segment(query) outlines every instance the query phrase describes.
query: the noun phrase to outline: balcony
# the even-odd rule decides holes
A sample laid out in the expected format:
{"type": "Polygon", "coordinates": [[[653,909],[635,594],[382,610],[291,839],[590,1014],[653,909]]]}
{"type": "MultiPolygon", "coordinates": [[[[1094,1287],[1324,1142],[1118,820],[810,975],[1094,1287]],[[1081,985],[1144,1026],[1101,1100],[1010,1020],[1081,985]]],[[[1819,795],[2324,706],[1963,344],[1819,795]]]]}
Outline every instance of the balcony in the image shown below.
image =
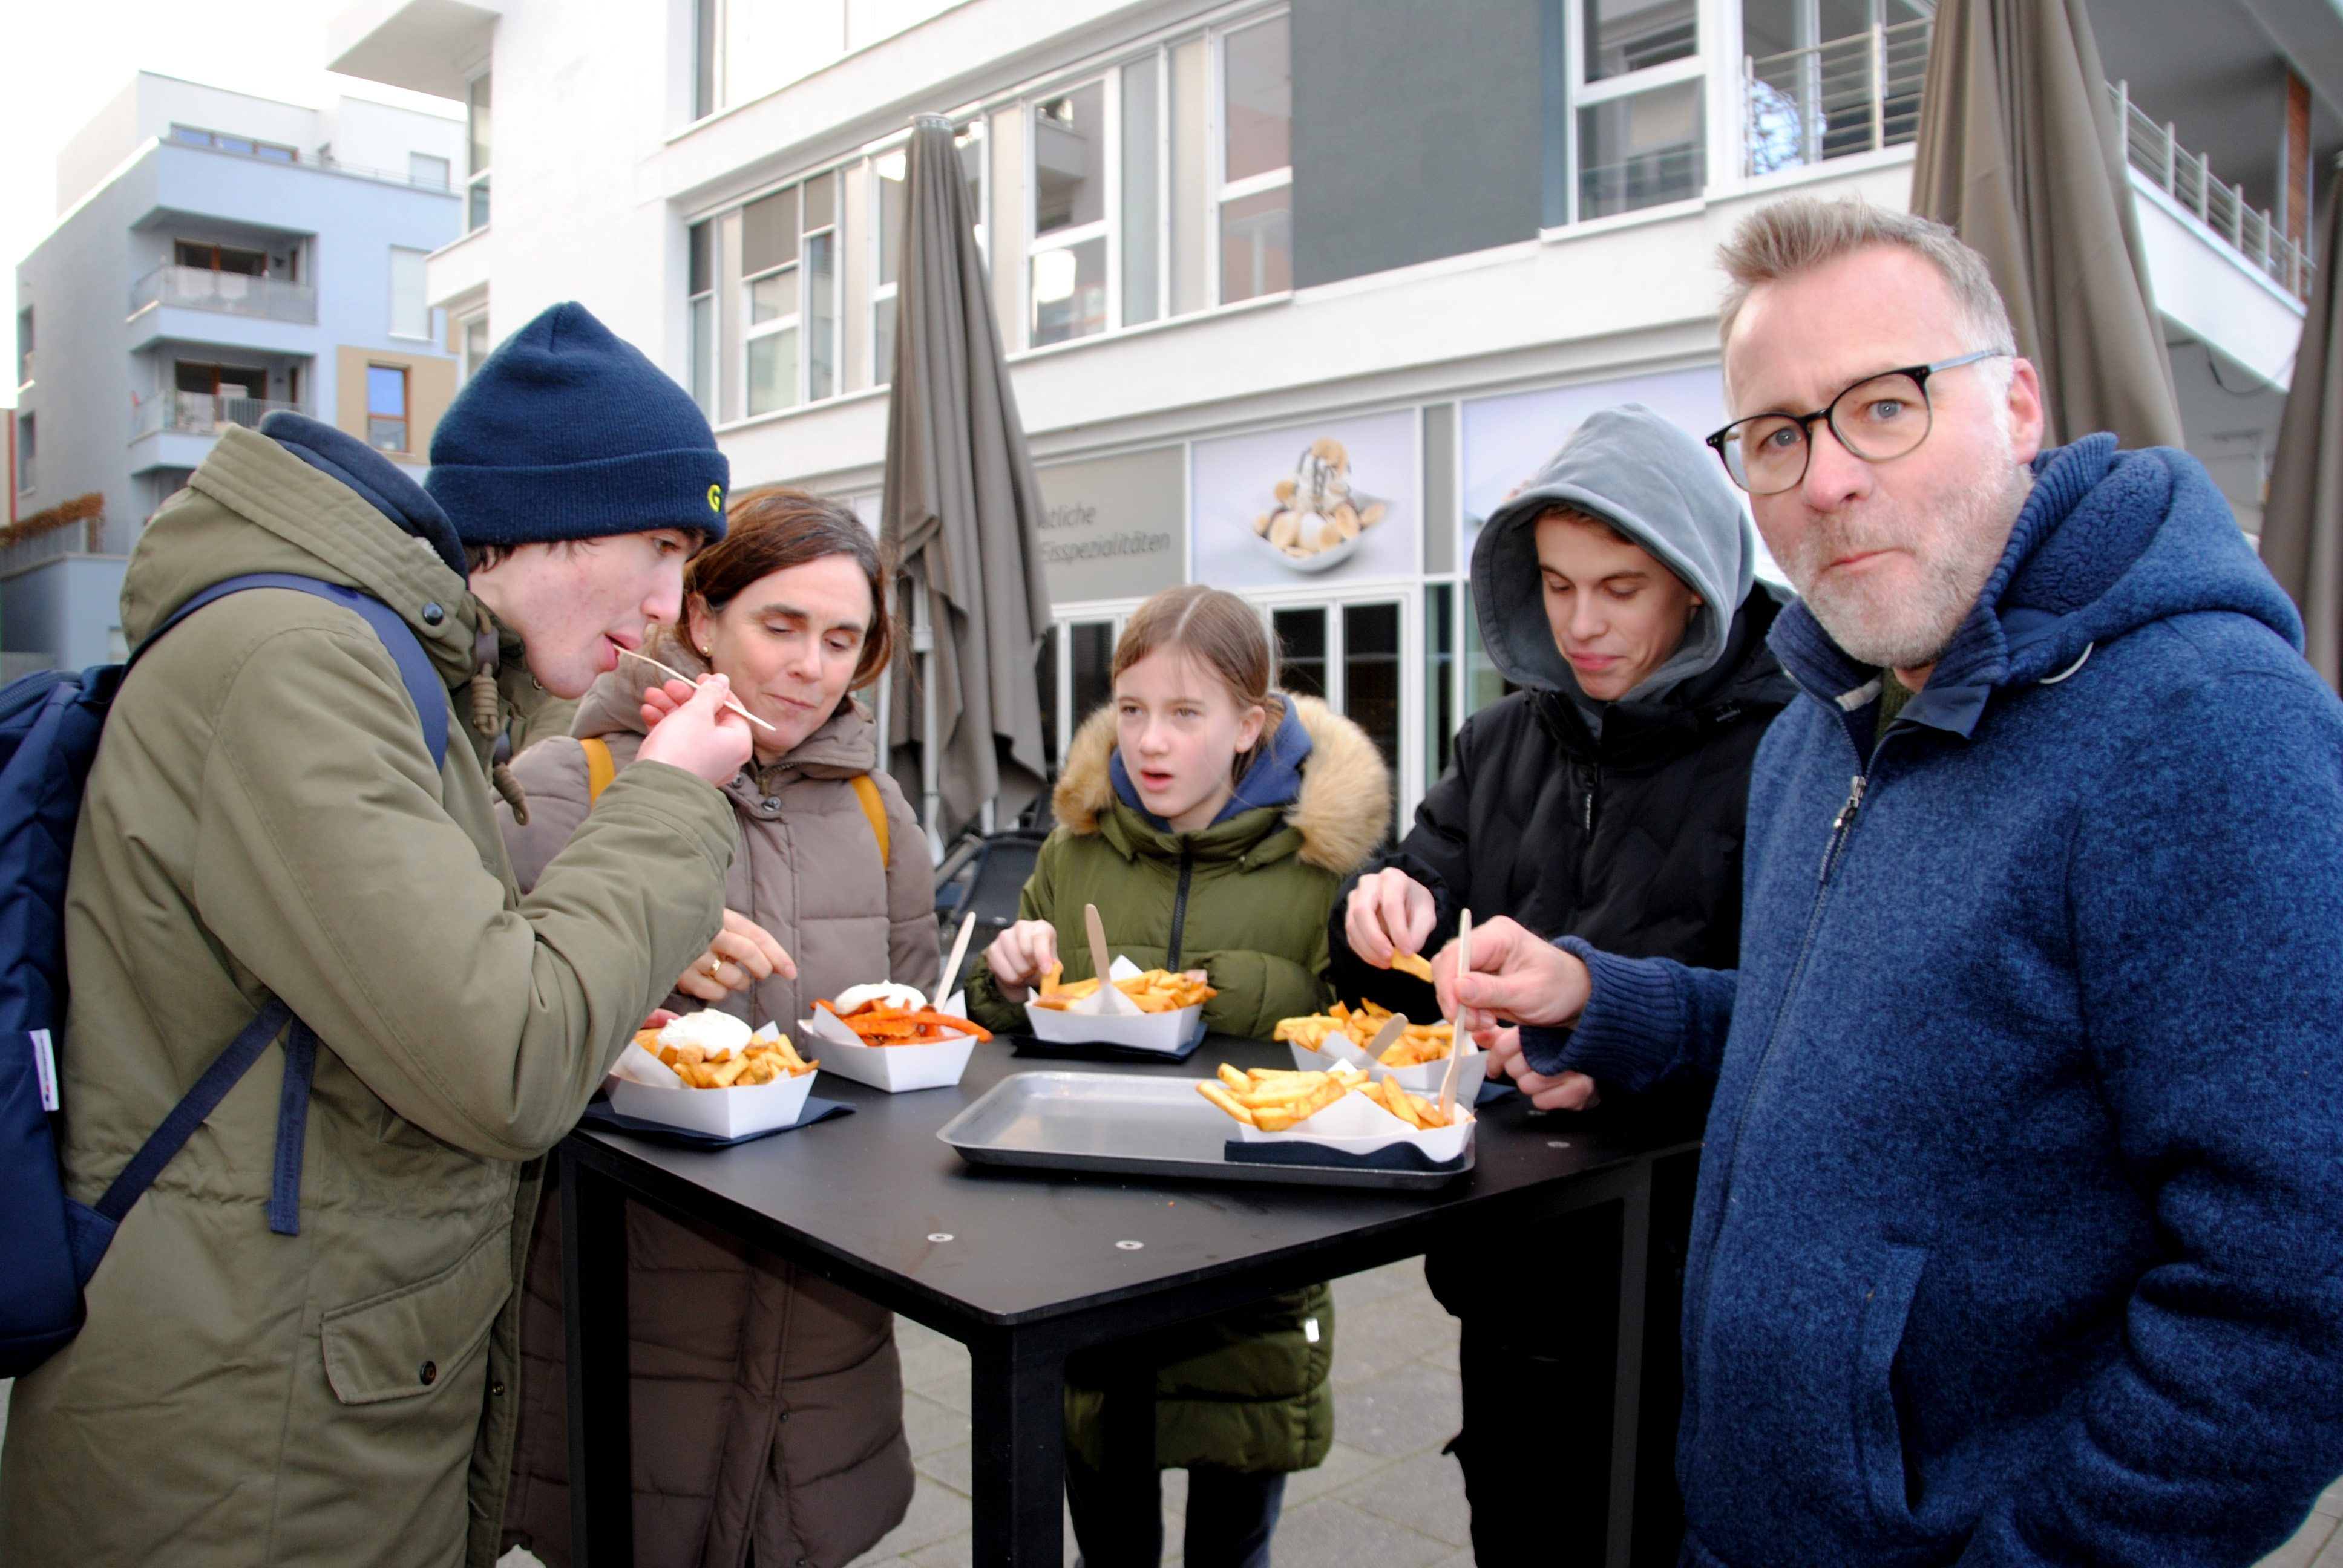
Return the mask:
{"type": "Polygon", "coordinates": [[[1928,19],[1915,19],[1770,55],[1745,59],[1745,175],[1753,177],[1912,142],[1916,135],[1931,30],[1928,19]]]}
{"type": "Polygon", "coordinates": [[[172,391],[154,395],[134,409],[129,437],[133,442],[157,433],[215,437],[227,425],[255,427],[269,414],[280,411],[300,412],[297,404],[261,398],[172,391]]]}
{"type": "Polygon", "coordinates": [[[316,286],[282,279],[166,264],[144,276],[132,287],[129,312],[131,317],[152,307],[192,308],[295,324],[314,325],[317,319],[316,286]]]}
{"type": "MultiPolygon", "coordinates": [[[[1744,62],[1744,175],[1755,177],[1916,141],[1932,23],[1916,19],[1744,62]]],[[[2171,124],[2159,125],[2131,102],[2126,83],[2107,86],[2125,134],[2129,166],[2195,218],[2238,265],[2267,276],[2298,301],[2307,299],[2314,267],[2307,255],[2279,230],[2268,213],[2251,207],[2237,189],[2212,175],[2207,159],[2179,146],[2171,124]]]]}

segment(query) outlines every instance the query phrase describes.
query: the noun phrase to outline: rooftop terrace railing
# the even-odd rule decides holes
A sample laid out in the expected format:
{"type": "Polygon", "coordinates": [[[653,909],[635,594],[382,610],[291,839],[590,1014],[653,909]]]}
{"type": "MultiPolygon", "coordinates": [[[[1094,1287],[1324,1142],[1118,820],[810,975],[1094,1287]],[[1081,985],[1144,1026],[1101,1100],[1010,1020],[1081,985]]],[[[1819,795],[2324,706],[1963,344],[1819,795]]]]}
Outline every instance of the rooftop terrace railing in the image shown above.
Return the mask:
{"type": "Polygon", "coordinates": [[[194,308],[298,324],[313,324],[318,319],[316,286],[277,278],[176,265],[164,265],[143,276],[132,287],[128,312],[134,316],[151,306],[194,308]]]}
{"type": "Polygon", "coordinates": [[[2207,158],[2180,146],[2172,123],[2159,125],[2130,100],[2127,81],[2107,87],[2125,129],[2128,162],[2238,254],[2246,263],[2261,270],[2298,299],[2307,299],[2315,268],[2305,248],[2288,236],[2267,210],[2253,207],[2240,190],[2212,175],[2207,158]]]}

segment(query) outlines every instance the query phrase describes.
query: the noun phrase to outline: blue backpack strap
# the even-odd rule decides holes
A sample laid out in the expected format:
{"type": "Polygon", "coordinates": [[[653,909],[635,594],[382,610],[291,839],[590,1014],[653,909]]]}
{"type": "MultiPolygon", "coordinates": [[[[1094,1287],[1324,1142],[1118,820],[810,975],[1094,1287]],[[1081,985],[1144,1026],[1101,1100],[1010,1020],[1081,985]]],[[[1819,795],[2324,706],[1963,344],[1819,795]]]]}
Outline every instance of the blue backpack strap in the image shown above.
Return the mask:
{"type": "MultiPolygon", "coordinates": [[[[289,1004],[273,997],[203,1075],[144,1144],[92,1209],[70,1204],[68,1216],[74,1221],[75,1265],[80,1282],[85,1287],[126,1212],[293,1017],[289,1004]]],[[[307,1083],[301,1094],[306,1108],[307,1083]]]]}
{"type": "Polygon", "coordinates": [[[299,1234],[298,1206],[300,1179],[306,1140],[306,1121],[319,1038],[296,1016],[286,1043],[286,1063],[280,1096],[277,1144],[269,1210],[270,1229],[274,1233],[290,1236],[299,1234]]]}
{"type": "Polygon", "coordinates": [[[393,658],[417,713],[435,769],[444,767],[448,740],[447,690],[412,628],[395,611],[378,598],[364,591],[296,574],[255,573],[225,579],[194,595],[142,641],[128,661],[131,666],[172,628],[197,610],[220,598],[249,588],[272,588],[301,592],[344,605],[367,621],[393,658]]]}

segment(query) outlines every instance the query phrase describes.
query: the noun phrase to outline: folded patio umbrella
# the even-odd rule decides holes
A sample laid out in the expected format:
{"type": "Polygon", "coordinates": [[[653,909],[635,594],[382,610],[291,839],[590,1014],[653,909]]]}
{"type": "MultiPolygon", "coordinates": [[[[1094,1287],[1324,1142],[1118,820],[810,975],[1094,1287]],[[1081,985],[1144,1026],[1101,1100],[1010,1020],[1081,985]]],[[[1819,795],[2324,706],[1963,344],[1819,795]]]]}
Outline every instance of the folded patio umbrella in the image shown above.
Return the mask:
{"type": "Polygon", "coordinates": [[[1912,210],[1949,225],[1985,258],[2009,310],[2018,353],[2033,362],[2044,381],[2050,442],[2064,443],[2099,430],[2113,430],[2124,447],[2184,444],[2160,317],[2154,306],[2127,167],[2123,131],[2110,101],[2084,0],[1942,0],[1937,6],[1921,107],[1911,198],[1912,210]]]}
{"type": "Polygon", "coordinates": [[[2337,259],[2343,255],[2343,171],[2333,171],[2320,199],[2316,226],[2318,263],[2294,367],[2264,511],[2261,547],[2262,558],[2304,614],[2307,658],[2329,684],[2343,689],[2343,361],[2335,354],[2338,334],[2343,334],[2343,287],[2338,287],[2337,259]]]}
{"type": "Polygon", "coordinates": [[[1006,366],[951,128],[943,116],[920,116],[910,144],[881,526],[882,545],[900,574],[899,611],[912,626],[915,659],[896,658],[891,672],[890,757],[906,763],[918,747],[922,820],[939,845],[991,802],[1013,814],[1041,789],[1044,769],[1036,657],[1051,618],[1037,534],[1043,508],[1006,366]]]}

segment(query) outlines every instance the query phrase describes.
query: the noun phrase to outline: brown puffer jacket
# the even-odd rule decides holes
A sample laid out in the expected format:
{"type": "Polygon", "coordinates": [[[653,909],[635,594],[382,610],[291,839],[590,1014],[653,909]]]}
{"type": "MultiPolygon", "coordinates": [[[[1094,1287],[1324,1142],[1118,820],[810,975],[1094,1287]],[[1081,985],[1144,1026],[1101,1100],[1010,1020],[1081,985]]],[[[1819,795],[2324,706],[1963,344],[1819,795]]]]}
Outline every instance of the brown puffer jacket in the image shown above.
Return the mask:
{"type": "MultiPolygon", "coordinates": [[[[901,1377],[889,1312],[858,1296],[716,1232],[628,1206],[636,1561],[645,1568],[758,1564],[836,1568],[864,1552],[903,1518],[914,1481],[901,1421],[901,1377]]],[[[769,980],[727,1006],[754,1025],[775,1020],[794,1036],[812,1000],[858,982],[888,979],[930,989],[940,965],[925,837],[895,783],[876,767],[874,723],[850,701],[778,764],[747,770],[728,789],[741,834],[725,903],[766,928],[799,963],[797,980],[769,980]],[[890,858],[882,878],[879,847],[850,781],[870,771],[890,822],[890,858]]],[[[558,1568],[570,1563],[558,1204],[549,1181],[531,1243],[521,1321],[521,1419],[503,1537],[558,1568]]],[[[513,764],[529,797],[530,826],[520,829],[499,809],[517,874],[525,886],[588,817],[588,760],[577,739],[558,738],[532,748],[513,764]]],[[[641,744],[640,687],[631,665],[598,683],[582,703],[572,735],[604,739],[622,772],[641,744]]],[[[705,665],[671,636],[648,651],[696,675],[705,665]]],[[[705,1004],[672,996],[668,1005],[689,1011],[705,1004]]]]}

